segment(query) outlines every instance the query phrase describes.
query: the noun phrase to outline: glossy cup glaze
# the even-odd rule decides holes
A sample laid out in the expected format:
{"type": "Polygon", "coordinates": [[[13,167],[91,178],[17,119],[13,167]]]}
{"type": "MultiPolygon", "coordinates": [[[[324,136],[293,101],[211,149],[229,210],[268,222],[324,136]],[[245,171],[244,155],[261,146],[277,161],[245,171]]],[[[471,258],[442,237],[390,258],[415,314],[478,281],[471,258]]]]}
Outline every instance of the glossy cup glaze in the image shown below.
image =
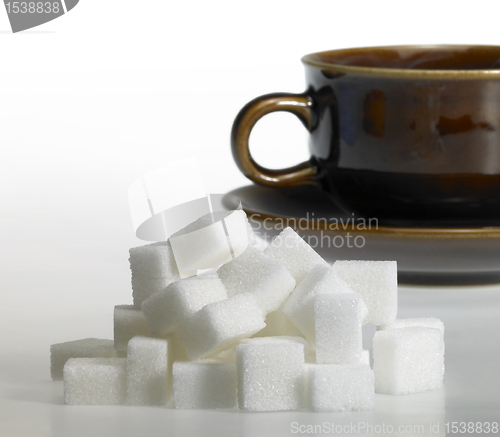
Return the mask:
{"type": "Polygon", "coordinates": [[[241,171],[255,183],[278,187],[306,184],[317,185],[330,194],[331,198],[345,210],[366,217],[377,217],[385,225],[448,226],[483,226],[500,224],[500,46],[395,46],[338,50],[307,55],[301,60],[305,64],[307,89],[303,94],[271,94],[259,97],[246,105],[235,119],[231,136],[233,156],[241,171]],[[269,170],[257,164],[249,154],[248,139],[251,129],[260,117],[273,111],[288,111],[296,114],[310,132],[309,148],[312,155],[310,161],[282,170],[269,170]]]}

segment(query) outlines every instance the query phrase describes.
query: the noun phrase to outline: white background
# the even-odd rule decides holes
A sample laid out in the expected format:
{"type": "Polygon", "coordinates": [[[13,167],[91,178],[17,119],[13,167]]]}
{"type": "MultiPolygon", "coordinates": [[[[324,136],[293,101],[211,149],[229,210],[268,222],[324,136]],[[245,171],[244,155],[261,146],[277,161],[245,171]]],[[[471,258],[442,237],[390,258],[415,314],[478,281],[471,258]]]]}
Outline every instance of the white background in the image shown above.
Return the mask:
{"type": "MultiPolygon", "coordinates": [[[[305,86],[300,57],[307,53],[329,49],[371,45],[451,43],[500,44],[496,3],[491,1],[458,2],[450,1],[245,1],[83,0],[73,10],[59,19],[20,34],[11,34],[6,14],[0,9],[0,291],[0,375],[5,398],[18,400],[21,406],[5,405],[0,415],[7,423],[8,435],[48,435],[51,431],[43,418],[23,417],[23,402],[47,402],[49,344],[90,336],[112,338],[112,305],[131,302],[128,248],[142,243],[135,238],[128,210],[127,191],[130,184],[141,175],[168,162],[187,156],[199,158],[208,191],[219,194],[248,183],[234,166],[229,147],[229,135],[233,117],[246,102],[260,94],[278,91],[302,92],[305,86]]],[[[263,164],[274,167],[291,165],[307,158],[306,136],[301,124],[290,114],[272,114],[258,124],[252,137],[254,157],[263,164]]],[[[54,397],[59,400],[61,387],[57,386],[54,397]]]]}

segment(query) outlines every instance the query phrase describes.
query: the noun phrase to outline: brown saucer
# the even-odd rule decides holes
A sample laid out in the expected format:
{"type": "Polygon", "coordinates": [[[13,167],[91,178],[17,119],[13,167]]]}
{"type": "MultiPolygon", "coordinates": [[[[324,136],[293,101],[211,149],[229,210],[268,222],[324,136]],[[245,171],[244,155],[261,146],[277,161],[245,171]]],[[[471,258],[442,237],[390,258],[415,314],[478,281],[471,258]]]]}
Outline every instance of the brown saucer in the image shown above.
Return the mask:
{"type": "Polygon", "coordinates": [[[355,219],[331,203],[327,195],[312,187],[304,186],[284,190],[254,185],[250,185],[231,191],[224,200],[226,208],[235,208],[234,199],[239,198],[254,230],[264,239],[269,240],[287,226],[291,226],[329,262],[339,259],[398,260],[399,283],[435,285],[462,285],[500,283],[500,227],[469,227],[465,228],[408,226],[404,227],[379,226],[375,219],[355,219]]]}

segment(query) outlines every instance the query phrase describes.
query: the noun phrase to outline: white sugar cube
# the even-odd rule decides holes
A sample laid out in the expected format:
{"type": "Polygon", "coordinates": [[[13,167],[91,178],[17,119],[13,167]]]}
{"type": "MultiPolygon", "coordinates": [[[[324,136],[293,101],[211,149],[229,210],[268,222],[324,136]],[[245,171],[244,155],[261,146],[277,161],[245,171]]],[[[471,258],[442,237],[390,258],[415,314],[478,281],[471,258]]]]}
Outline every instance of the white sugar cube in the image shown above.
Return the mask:
{"type": "Polygon", "coordinates": [[[364,302],[368,308],[369,312],[363,323],[381,325],[388,324],[394,322],[397,312],[397,265],[396,261],[336,261],[333,265],[333,269],[355,292],[359,293],[364,302]]]}
{"type": "Polygon", "coordinates": [[[317,264],[329,267],[328,263],[308,244],[291,228],[287,227],[277,236],[273,240],[264,251],[266,255],[278,261],[286,267],[298,284],[317,264]]]}
{"type": "Polygon", "coordinates": [[[133,302],[136,309],[141,309],[141,305],[143,301],[144,301],[154,294],[159,292],[166,288],[166,287],[180,278],[173,279],[170,277],[153,278],[137,276],[132,276],[133,302]]]}
{"type": "Polygon", "coordinates": [[[126,354],[127,346],[130,339],[137,335],[147,336],[151,336],[151,331],[141,310],[137,309],[132,305],[118,305],[114,307],[114,346],[117,352],[124,355],[126,354]]]}
{"type": "Polygon", "coordinates": [[[206,305],[177,328],[178,337],[190,360],[206,357],[231,348],[241,339],[251,336],[265,327],[264,316],[253,294],[247,293],[232,297],[228,299],[206,305]]]}
{"type": "Polygon", "coordinates": [[[214,268],[238,256],[255,241],[255,237],[247,219],[245,212],[241,210],[235,210],[210,213],[201,217],[197,220],[174,234],[169,238],[181,278],[189,276],[191,271],[214,268]]]}
{"type": "Polygon", "coordinates": [[[314,306],[315,315],[316,359],[317,363],[346,364],[359,362],[361,358],[362,348],[362,333],[359,306],[360,302],[359,296],[353,293],[338,294],[320,295],[316,296],[314,306]]]}
{"type": "Polygon", "coordinates": [[[235,259],[225,264],[218,269],[218,274],[225,286],[229,296],[233,296],[245,293],[250,293],[255,296],[260,307],[266,314],[277,310],[289,295],[295,286],[295,281],[284,266],[278,262],[268,257],[256,248],[249,248],[245,252],[235,259]]]}
{"type": "Polygon", "coordinates": [[[396,319],[392,324],[384,325],[377,327],[381,330],[391,329],[395,329],[409,327],[422,327],[435,328],[440,330],[444,335],[444,325],[442,321],[436,318],[432,317],[426,318],[412,318],[396,319]]]}
{"type": "Polygon", "coordinates": [[[231,409],[236,407],[237,403],[236,368],[236,364],[223,363],[207,360],[202,360],[193,362],[175,362],[173,365],[173,393],[174,407],[181,409],[231,409]]]}
{"type": "Polygon", "coordinates": [[[149,326],[154,334],[162,336],[166,335],[173,331],[178,325],[182,323],[206,305],[210,303],[216,302],[227,298],[227,292],[221,280],[215,275],[201,275],[180,280],[173,283],[168,286],[163,290],[153,295],[142,303],[142,310],[149,326]]]}
{"type": "Polygon", "coordinates": [[[171,246],[169,242],[159,242],[129,249],[130,256],[129,260],[132,273],[132,278],[136,276],[150,278],[168,278],[171,282],[180,279],[177,267],[171,246]]]}
{"type": "Polygon", "coordinates": [[[140,336],[136,336],[128,342],[127,355],[127,401],[129,405],[165,405],[167,401],[169,370],[168,363],[169,347],[167,340],[140,336]]]}
{"type": "Polygon", "coordinates": [[[249,343],[253,345],[264,344],[290,344],[288,343],[296,344],[298,343],[304,345],[304,350],[305,362],[315,362],[315,349],[305,338],[301,336],[280,335],[278,336],[273,336],[259,337],[255,336],[250,338],[241,339],[239,344],[245,344],[249,343]]]}
{"type": "Polygon", "coordinates": [[[392,394],[406,394],[438,389],[442,386],[444,373],[444,347],[443,334],[439,329],[422,327],[407,327],[409,328],[389,329],[376,332],[373,341],[373,346],[375,382],[375,389],[377,393],[392,394]]]}
{"type": "Polygon", "coordinates": [[[254,337],[261,337],[284,336],[293,336],[291,337],[303,336],[303,334],[292,324],[281,310],[281,308],[268,314],[265,319],[266,327],[254,335],[254,337]]]}
{"type": "Polygon", "coordinates": [[[288,318],[313,345],[315,342],[314,302],[315,297],[322,294],[353,293],[352,289],[329,267],[322,265],[316,265],[297,286],[282,306],[282,311],[288,318]]]}
{"type": "Polygon", "coordinates": [[[312,411],[321,412],[340,412],[360,410],[370,410],[374,408],[374,374],[371,368],[365,364],[307,364],[307,380],[309,403],[309,407],[312,411]]]}
{"type": "Polygon", "coordinates": [[[127,391],[127,360],[124,358],[70,358],[64,366],[64,395],[65,403],[71,405],[121,405],[126,403],[127,391]]]}
{"type": "Polygon", "coordinates": [[[63,369],[66,362],[71,358],[111,358],[116,356],[113,340],[90,338],[77,340],[50,345],[50,358],[51,376],[53,380],[63,380],[63,369]]]}
{"type": "Polygon", "coordinates": [[[155,293],[160,291],[171,283],[180,279],[180,277],[171,246],[168,241],[155,243],[130,249],[130,258],[129,258],[132,275],[133,303],[136,308],[140,309],[142,302],[155,293]]]}
{"type": "Polygon", "coordinates": [[[302,342],[280,337],[267,337],[265,338],[255,338],[246,340],[237,346],[238,401],[240,409],[251,411],[268,411],[293,410],[302,408],[305,404],[304,357],[304,346],[302,342]]]}

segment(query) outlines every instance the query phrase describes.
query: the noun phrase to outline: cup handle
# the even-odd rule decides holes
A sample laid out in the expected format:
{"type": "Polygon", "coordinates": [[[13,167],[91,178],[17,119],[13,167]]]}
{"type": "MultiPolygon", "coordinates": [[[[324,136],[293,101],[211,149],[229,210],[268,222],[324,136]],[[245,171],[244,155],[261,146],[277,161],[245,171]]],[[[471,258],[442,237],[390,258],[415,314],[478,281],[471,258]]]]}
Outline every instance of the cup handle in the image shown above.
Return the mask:
{"type": "Polygon", "coordinates": [[[283,93],[273,93],[258,97],[244,106],[238,114],[233,124],[231,135],[231,144],[233,157],[240,171],[248,178],[258,184],[276,187],[310,184],[317,184],[317,168],[313,165],[312,160],[287,168],[277,170],[264,168],[254,160],[249,151],[249,137],[252,129],[257,121],[266,114],[278,111],[287,111],[297,116],[307,129],[311,131],[313,124],[313,109],[314,103],[312,97],[306,93],[301,94],[283,93]]]}

